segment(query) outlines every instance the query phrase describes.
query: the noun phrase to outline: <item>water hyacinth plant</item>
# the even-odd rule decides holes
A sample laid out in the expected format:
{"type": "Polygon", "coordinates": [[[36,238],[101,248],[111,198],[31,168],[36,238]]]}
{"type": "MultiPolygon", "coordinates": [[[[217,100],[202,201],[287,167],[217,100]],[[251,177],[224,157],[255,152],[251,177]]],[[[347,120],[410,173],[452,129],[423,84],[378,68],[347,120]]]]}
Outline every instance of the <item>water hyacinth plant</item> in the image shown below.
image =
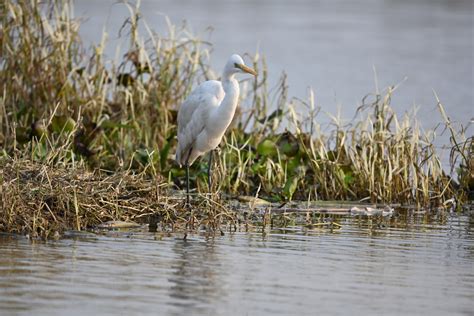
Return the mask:
{"type": "MultiPolygon", "coordinates": [[[[187,30],[170,25],[167,30],[156,33],[141,18],[139,8],[124,4],[131,12],[119,33],[128,43],[127,51],[118,62],[107,59],[104,53],[107,41],[85,48],[79,35],[80,20],[74,18],[72,4],[67,1],[42,2],[5,0],[0,6],[2,10],[0,36],[0,139],[2,167],[11,166],[21,174],[22,162],[28,170],[32,165],[72,172],[76,171],[99,173],[126,184],[128,177],[112,176],[121,174],[139,175],[142,180],[161,188],[154,195],[171,196],[184,185],[184,173],[174,161],[177,109],[194,86],[214,75],[209,66],[211,45],[192,36],[187,30]]],[[[455,197],[465,201],[473,187],[473,137],[466,134],[466,129],[453,127],[440,102],[440,118],[451,135],[452,150],[451,155],[452,172],[442,166],[435,147],[433,133],[425,132],[410,116],[399,117],[391,107],[392,89],[365,97],[351,124],[344,124],[335,117],[328,132],[318,122],[320,115],[311,90],[306,100],[289,97],[285,73],[272,94],[267,83],[268,71],[264,58],[257,54],[251,57],[259,76],[243,84],[240,110],[220,147],[212,189],[207,187],[205,159],[193,165],[193,181],[199,192],[222,192],[231,196],[258,195],[274,201],[307,200],[361,200],[376,203],[397,203],[421,206],[441,205],[445,200],[455,197]]],[[[7,231],[14,219],[15,194],[8,190],[26,178],[15,178],[15,173],[2,171],[1,182],[0,228],[7,231]]],[[[37,199],[43,202],[47,199],[38,192],[27,197],[33,207],[55,214],[65,208],[78,213],[90,203],[75,203],[74,197],[61,200],[69,203],[34,203],[37,199]]],[[[150,212],[149,208],[139,207],[137,212],[150,212]]],[[[89,221],[79,223],[77,228],[86,227],[89,221]]],[[[106,218],[121,219],[119,215],[106,218]]],[[[60,221],[56,214],[53,221],[60,221]]]]}

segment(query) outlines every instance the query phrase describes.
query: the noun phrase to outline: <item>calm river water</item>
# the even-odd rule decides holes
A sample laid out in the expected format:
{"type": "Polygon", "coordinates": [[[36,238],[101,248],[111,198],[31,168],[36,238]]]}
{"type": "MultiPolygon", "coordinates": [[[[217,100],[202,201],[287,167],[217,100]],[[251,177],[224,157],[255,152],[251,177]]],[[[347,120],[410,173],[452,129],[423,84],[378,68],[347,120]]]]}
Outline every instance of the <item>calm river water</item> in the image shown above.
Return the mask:
{"type": "Polygon", "coordinates": [[[392,219],[379,226],[367,221],[348,217],[341,220],[342,228],[334,231],[296,229],[290,232],[273,231],[266,234],[241,232],[208,238],[203,235],[193,235],[185,242],[179,234],[164,237],[153,233],[141,232],[44,242],[33,242],[24,238],[0,237],[0,315],[135,315],[142,314],[165,315],[418,315],[472,315],[474,308],[474,215],[467,216],[449,215],[438,217],[410,217],[406,219],[392,219]]]}

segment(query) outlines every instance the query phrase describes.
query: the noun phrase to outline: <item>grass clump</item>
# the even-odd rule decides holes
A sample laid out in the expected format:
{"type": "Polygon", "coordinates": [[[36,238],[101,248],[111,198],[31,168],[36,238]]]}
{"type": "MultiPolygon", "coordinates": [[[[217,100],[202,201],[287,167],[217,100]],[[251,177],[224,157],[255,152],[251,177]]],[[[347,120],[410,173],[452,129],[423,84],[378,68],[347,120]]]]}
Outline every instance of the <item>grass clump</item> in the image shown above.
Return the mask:
{"type": "MultiPolygon", "coordinates": [[[[69,228],[81,229],[108,220],[134,219],[158,214],[165,223],[182,223],[188,214],[181,206],[181,200],[173,197],[183,186],[184,172],[174,162],[177,109],[192,88],[213,75],[209,67],[209,45],[191,35],[186,30],[171,26],[160,34],[151,31],[137,9],[126,4],[131,14],[120,31],[128,42],[126,52],[117,63],[104,57],[105,41],[90,47],[84,47],[78,32],[81,23],[74,16],[71,2],[5,1],[1,4],[0,53],[0,115],[1,179],[0,230],[47,235],[54,231],[69,228]]],[[[327,129],[318,123],[320,114],[311,91],[306,100],[289,98],[285,74],[272,94],[268,86],[265,59],[258,55],[252,56],[254,67],[260,75],[252,81],[242,83],[241,105],[232,127],[225,136],[216,165],[214,188],[207,188],[206,161],[198,161],[193,165],[192,180],[199,192],[217,191],[235,195],[258,195],[274,201],[351,200],[385,203],[415,204],[420,207],[436,206],[453,197],[465,202],[474,187],[473,139],[463,127],[455,128],[439,102],[441,118],[451,136],[451,174],[444,170],[435,147],[433,133],[423,131],[412,117],[396,115],[391,106],[392,87],[383,92],[366,96],[351,123],[345,124],[335,116],[327,129]]],[[[197,222],[211,225],[233,216],[218,202],[205,198],[194,213],[197,222]]]]}
{"type": "Polygon", "coordinates": [[[234,222],[234,214],[214,201],[211,208],[205,199],[195,206],[192,217],[188,209],[184,207],[181,198],[166,193],[167,184],[162,177],[150,178],[144,173],[135,173],[131,171],[106,172],[99,170],[90,171],[81,166],[69,167],[39,163],[26,159],[7,160],[3,158],[0,162],[0,231],[7,231],[12,233],[29,234],[33,237],[48,238],[67,229],[79,230],[90,229],[109,221],[121,221],[155,225],[159,223],[162,230],[182,230],[186,227],[205,227],[212,230],[218,230],[221,224],[234,222]]]}

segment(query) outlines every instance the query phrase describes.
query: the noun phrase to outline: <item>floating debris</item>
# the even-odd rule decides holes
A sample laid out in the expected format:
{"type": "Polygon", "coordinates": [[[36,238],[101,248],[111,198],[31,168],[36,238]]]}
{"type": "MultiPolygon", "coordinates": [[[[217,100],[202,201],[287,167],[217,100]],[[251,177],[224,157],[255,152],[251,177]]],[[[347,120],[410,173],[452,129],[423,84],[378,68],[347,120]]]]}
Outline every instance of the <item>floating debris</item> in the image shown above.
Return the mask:
{"type": "Polygon", "coordinates": [[[122,229],[137,228],[141,227],[141,225],[137,223],[128,221],[108,221],[96,226],[100,229],[122,229]]]}
{"type": "Polygon", "coordinates": [[[448,209],[451,213],[455,211],[457,206],[457,201],[455,197],[452,198],[447,200],[443,203],[443,206],[448,209]]]}
{"type": "Polygon", "coordinates": [[[386,206],[382,209],[378,208],[380,209],[369,207],[365,207],[361,208],[357,207],[352,207],[350,210],[350,214],[353,216],[382,216],[384,217],[393,215],[394,209],[389,206],[386,206]]]}
{"type": "Polygon", "coordinates": [[[251,196],[246,196],[242,195],[237,197],[238,201],[245,203],[249,203],[252,207],[257,206],[269,205],[271,204],[270,202],[257,197],[251,196]]]}

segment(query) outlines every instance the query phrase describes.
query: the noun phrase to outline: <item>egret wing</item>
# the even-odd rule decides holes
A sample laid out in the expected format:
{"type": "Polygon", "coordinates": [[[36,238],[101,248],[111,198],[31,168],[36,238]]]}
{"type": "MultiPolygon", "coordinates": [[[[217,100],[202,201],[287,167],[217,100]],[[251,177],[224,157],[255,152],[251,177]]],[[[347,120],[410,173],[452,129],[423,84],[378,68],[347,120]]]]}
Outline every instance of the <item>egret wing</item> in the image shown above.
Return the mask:
{"type": "Polygon", "coordinates": [[[177,162],[184,165],[190,149],[193,145],[197,137],[205,128],[211,111],[219,105],[224,97],[224,92],[220,81],[205,81],[191,92],[191,93],[181,106],[178,113],[178,145],[176,155],[177,162]]]}

